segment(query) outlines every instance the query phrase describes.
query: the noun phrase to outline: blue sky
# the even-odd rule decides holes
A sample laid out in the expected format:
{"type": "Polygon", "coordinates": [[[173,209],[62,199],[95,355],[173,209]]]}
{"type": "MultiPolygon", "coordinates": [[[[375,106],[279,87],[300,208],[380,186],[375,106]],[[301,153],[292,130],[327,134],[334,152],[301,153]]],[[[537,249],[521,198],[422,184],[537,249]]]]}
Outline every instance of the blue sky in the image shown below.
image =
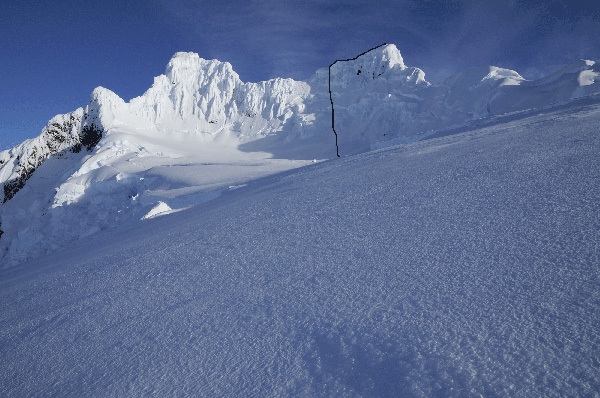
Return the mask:
{"type": "Polygon", "coordinates": [[[100,85],[110,89],[126,100],[142,94],[152,83],[153,77],[162,73],[171,56],[178,51],[194,51],[204,58],[230,62],[243,81],[258,81],[276,77],[308,78],[318,68],[327,66],[336,59],[349,58],[383,42],[397,44],[407,65],[423,68],[428,80],[436,82],[468,66],[494,65],[514,69],[529,79],[551,72],[575,59],[600,60],[600,2],[596,0],[491,0],[486,1],[424,0],[397,1],[319,0],[290,1],[286,0],[238,1],[151,0],[135,2],[120,0],[101,0],[90,2],[64,0],[32,1],[4,0],[0,12],[0,149],[5,149],[37,135],[54,114],[66,113],[86,104],[93,89],[100,85]]]}

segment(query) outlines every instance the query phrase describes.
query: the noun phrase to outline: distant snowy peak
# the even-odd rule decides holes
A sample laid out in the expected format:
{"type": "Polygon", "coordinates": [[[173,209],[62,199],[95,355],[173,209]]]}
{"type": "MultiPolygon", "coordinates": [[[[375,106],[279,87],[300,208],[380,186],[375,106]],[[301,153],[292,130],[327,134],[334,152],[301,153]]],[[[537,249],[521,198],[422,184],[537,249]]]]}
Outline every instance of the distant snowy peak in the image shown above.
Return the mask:
{"type": "Polygon", "coordinates": [[[400,69],[405,69],[406,67],[402,56],[400,52],[394,44],[386,44],[386,45],[368,52],[360,57],[365,59],[369,62],[375,64],[381,64],[385,65],[389,68],[394,68],[397,64],[400,69]]]}
{"type": "Polygon", "coordinates": [[[482,89],[486,90],[505,85],[520,85],[525,79],[513,70],[501,68],[493,66],[485,66],[487,67],[469,68],[464,71],[458,73],[447,79],[444,85],[458,91],[472,91],[482,89]]]}
{"type": "Polygon", "coordinates": [[[446,90],[445,99],[445,103],[448,109],[463,113],[468,115],[472,118],[477,118],[485,116],[492,113],[490,103],[500,88],[506,86],[518,86],[526,80],[515,71],[493,66],[471,68],[456,74],[445,81],[444,86],[446,90]]]}
{"type": "Polygon", "coordinates": [[[307,83],[280,78],[258,83],[243,83],[229,63],[200,58],[197,54],[180,52],[175,55],[168,64],[165,73],[155,78],[152,86],[141,96],[137,97],[126,103],[108,90],[101,88],[95,90],[92,97],[101,104],[100,116],[107,129],[124,124],[149,129],[195,131],[212,134],[224,131],[232,131],[238,135],[255,136],[268,133],[279,128],[286,118],[290,116],[293,108],[309,94],[310,88],[307,83]],[[253,123],[253,130],[243,127],[245,118],[261,119],[262,122],[253,123]],[[275,124],[271,123],[274,119],[280,119],[275,124]]]}
{"type": "Polygon", "coordinates": [[[204,60],[194,53],[184,53],[180,52],[175,55],[168,64],[164,75],[155,78],[153,86],[142,96],[131,101],[134,110],[140,110],[151,118],[154,123],[173,122],[173,118],[183,120],[190,118],[212,124],[218,124],[220,119],[222,125],[225,118],[232,116],[232,109],[229,105],[233,98],[236,88],[243,84],[229,63],[215,60],[204,60]]]}
{"type": "Polygon", "coordinates": [[[321,69],[307,83],[281,78],[255,83],[244,83],[228,62],[203,59],[197,53],[185,52],[176,53],[169,62],[163,75],[156,77],[152,86],[142,95],[127,103],[109,90],[98,87],[92,95],[92,103],[98,103],[98,116],[106,130],[122,125],[134,126],[139,129],[152,129],[174,131],[194,131],[214,135],[224,132],[251,139],[283,131],[313,136],[321,124],[319,118],[327,118],[324,105],[318,101],[327,95],[327,86],[331,89],[340,118],[351,124],[361,125],[358,135],[364,136],[366,128],[374,123],[387,123],[386,139],[399,134],[392,131],[398,121],[405,127],[401,135],[408,135],[473,118],[547,104],[596,92],[598,77],[597,65],[590,61],[578,61],[543,79],[531,82],[527,81],[516,71],[493,66],[469,69],[450,78],[443,85],[434,87],[426,81],[424,72],[418,68],[406,66],[399,50],[392,43],[372,49],[354,58],[335,62],[326,74],[321,69]],[[350,121],[360,107],[364,118],[355,122],[350,121]],[[524,86],[518,93],[507,89],[513,86],[524,86]],[[553,92],[545,100],[540,90],[553,92]],[[390,101],[399,102],[397,106],[389,106],[390,101]],[[428,109],[424,117],[421,109],[428,109]],[[397,114],[386,116],[390,111],[397,114]],[[516,95],[520,98],[507,98],[516,95]]]}
{"type": "Polygon", "coordinates": [[[498,82],[500,86],[509,85],[518,85],[525,80],[520,74],[513,70],[490,66],[489,68],[489,72],[482,80],[482,82],[498,82]]]}
{"type": "Polygon", "coordinates": [[[216,60],[207,60],[200,57],[197,53],[189,52],[177,52],[171,59],[167,65],[165,75],[173,84],[194,84],[198,82],[213,80],[232,80],[239,81],[239,75],[233,69],[230,63],[216,60]]]}
{"type": "Polygon", "coordinates": [[[134,120],[121,119],[126,111],[127,105],[119,96],[110,90],[103,87],[96,87],[93,91],[90,97],[90,101],[88,105],[90,111],[100,122],[106,130],[116,124],[123,124],[129,122],[134,122],[134,120]]]}
{"type": "Polygon", "coordinates": [[[413,85],[430,85],[426,82],[424,72],[419,69],[406,66],[400,52],[395,45],[391,44],[376,48],[358,56],[354,59],[336,61],[330,68],[331,78],[331,84],[337,88],[346,89],[359,89],[369,85],[374,79],[383,78],[389,80],[391,83],[413,85]]]}
{"type": "Polygon", "coordinates": [[[381,74],[388,70],[395,69],[401,70],[406,69],[406,66],[400,52],[395,45],[389,44],[371,50],[359,56],[354,60],[358,63],[365,74],[371,73],[372,74],[381,74]]]}

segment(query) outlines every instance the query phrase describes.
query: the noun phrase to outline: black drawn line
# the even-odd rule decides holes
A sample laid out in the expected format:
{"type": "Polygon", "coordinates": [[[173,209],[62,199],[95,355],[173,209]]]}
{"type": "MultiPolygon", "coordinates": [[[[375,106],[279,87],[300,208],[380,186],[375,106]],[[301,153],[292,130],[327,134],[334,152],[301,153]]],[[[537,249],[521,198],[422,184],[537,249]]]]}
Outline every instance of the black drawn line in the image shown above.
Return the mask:
{"type": "Polygon", "coordinates": [[[332,128],[336,138],[336,153],[337,157],[340,157],[339,153],[338,140],[338,135],[335,129],[334,106],[332,97],[331,84],[331,67],[338,62],[354,61],[355,60],[371,51],[372,51],[378,48],[386,45],[388,43],[383,43],[364,52],[360,54],[353,58],[338,60],[334,61],[329,67],[328,82],[329,94],[331,106],[332,124],[332,128]]]}

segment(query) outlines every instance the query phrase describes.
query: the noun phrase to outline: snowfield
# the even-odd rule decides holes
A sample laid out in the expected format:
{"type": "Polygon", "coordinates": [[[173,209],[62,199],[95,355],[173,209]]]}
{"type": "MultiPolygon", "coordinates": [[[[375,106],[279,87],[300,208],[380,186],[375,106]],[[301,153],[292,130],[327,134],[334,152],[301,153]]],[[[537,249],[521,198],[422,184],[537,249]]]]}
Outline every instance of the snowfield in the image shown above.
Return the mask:
{"type": "Polygon", "coordinates": [[[300,396],[531,397],[600,396],[600,101],[592,96],[563,107],[524,114],[461,133],[332,160],[233,185],[214,200],[152,219],[132,218],[120,228],[96,232],[48,256],[0,271],[0,395],[4,397],[83,396],[114,397],[133,396],[300,396]]]}

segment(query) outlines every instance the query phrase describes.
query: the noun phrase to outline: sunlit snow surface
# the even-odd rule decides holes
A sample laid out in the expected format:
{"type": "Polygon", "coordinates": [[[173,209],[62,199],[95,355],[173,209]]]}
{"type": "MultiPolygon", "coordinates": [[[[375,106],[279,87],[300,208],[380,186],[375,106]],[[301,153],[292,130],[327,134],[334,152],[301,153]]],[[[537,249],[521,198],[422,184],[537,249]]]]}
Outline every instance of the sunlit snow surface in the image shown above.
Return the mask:
{"type": "Polygon", "coordinates": [[[47,396],[459,396],[598,396],[600,382],[600,106],[592,104],[536,114],[473,131],[325,162],[251,182],[193,208],[84,238],[71,250],[0,272],[0,395],[4,397],[47,396]]]}

